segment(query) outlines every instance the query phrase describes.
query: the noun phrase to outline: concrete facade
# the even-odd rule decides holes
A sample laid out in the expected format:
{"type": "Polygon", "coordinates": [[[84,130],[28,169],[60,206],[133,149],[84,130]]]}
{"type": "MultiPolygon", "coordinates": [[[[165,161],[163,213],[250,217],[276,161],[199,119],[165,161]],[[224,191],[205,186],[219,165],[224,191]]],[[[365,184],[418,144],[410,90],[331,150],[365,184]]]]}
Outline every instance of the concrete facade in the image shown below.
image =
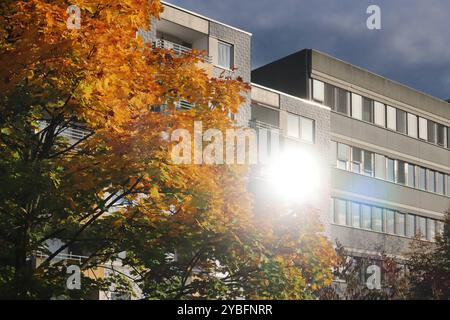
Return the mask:
{"type": "MultiPolygon", "coordinates": [[[[450,104],[350,64],[314,50],[305,49],[252,71],[252,81],[304,99],[315,100],[313,81],[320,83],[325,91],[322,103],[326,104],[327,94],[331,92],[331,107],[329,140],[332,146],[330,195],[332,206],[338,201],[347,212],[342,215],[345,222],[336,222],[337,208],[332,208],[330,215],[332,236],[357,255],[384,252],[401,257],[405,252],[411,240],[408,230],[422,234],[425,227],[427,235],[425,241],[432,241],[435,232],[439,232],[443,215],[450,205],[450,104]],[[372,172],[365,174],[361,168],[353,169],[353,149],[372,156],[372,172]],[[371,227],[354,227],[352,213],[357,208],[372,208],[371,227]],[[386,169],[394,175],[389,179],[387,172],[381,180],[375,172],[375,159],[380,156],[387,160],[386,169]],[[364,121],[357,113],[358,108],[351,99],[360,96],[371,112],[364,121]],[[351,147],[347,163],[342,162],[339,169],[339,153],[332,149],[342,144],[351,147]],[[384,115],[376,122],[374,118],[375,104],[383,105],[384,115]],[[381,225],[374,228],[374,213],[382,212],[381,225]],[[403,174],[412,172],[406,183],[403,174]],[[424,121],[427,133],[420,131],[424,121]],[[425,181],[426,187],[422,188],[418,180],[425,181]],[[336,106],[340,103],[344,106],[344,112],[336,106]],[[388,122],[394,120],[394,130],[388,122]],[[396,118],[407,121],[407,125],[396,118]],[[394,110],[395,116],[388,113],[394,110]],[[424,179],[421,172],[426,172],[424,179]],[[395,211],[395,219],[391,217],[395,211]]],[[[316,134],[320,134],[319,127],[316,134]]]]}

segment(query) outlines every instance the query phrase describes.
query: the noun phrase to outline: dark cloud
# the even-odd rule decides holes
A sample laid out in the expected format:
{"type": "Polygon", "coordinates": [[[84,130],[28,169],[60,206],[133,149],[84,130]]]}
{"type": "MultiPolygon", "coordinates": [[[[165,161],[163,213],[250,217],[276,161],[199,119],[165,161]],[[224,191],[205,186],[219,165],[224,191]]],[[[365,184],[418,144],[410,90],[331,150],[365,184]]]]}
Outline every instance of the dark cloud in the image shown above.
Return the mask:
{"type": "Polygon", "coordinates": [[[171,0],[169,2],[231,25],[238,27],[253,33],[253,45],[252,54],[254,68],[304,48],[314,48],[437,97],[450,98],[450,1],[446,0],[326,0],[171,0]],[[382,30],[376,31],[368,30],[366,26],[366,9],[371,4],[380,5],[382,12],[382,30]]]}

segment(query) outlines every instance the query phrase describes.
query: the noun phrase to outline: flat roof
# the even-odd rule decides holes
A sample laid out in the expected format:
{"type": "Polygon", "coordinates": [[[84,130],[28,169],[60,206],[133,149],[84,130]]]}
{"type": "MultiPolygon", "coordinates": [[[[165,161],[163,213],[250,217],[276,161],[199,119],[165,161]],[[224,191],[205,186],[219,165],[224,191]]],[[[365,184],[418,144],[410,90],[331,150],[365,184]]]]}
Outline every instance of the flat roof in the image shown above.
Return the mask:
{"type": "Polygon", "coordinates": [[[167,2],[165,1],[161,1],[162,4],[165,5],[169,6],[174,8],[185,12],[198,17],[224,26],[235,30],[246,34],[250,36],[252,36],[252,33],[248,32],[243,30],[226,24],[221,22],[191,11],[186,9],[167,2]]]}

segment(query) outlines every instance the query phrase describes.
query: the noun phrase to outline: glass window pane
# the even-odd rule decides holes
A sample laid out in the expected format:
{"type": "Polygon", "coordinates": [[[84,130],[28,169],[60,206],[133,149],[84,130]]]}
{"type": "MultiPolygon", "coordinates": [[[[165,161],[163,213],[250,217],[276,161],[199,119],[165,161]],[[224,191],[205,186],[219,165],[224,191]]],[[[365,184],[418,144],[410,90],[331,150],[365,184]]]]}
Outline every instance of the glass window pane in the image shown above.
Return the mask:
{"type": "Polygon", "coordinates": [[[419,138],[424,140],[428,140],[428,123],[426,119],[419,117],[419,138]]]}
{"type": "Polygon", "coordinates": [[[352,117],[356,119],[362,120],[362,97],[359,95],[353,93],[351,94],[352,98],[352,117]]]}
{"type": "Polygon", "coordinates": [[[426,231],[427,233],[426,218],[416,216],[416,225],[417,223],[416,235],[420,236],[422,238],[426,239],[427,236],[426,231]]]}
{"type": "Polygon", "coordinates": [[[431,192],[435,192],[436,191],[435,186],[435,171],[427,169],[428,180],[427,183],[427,190],[431,192]]]}
{"type": "Polygon", "coordinates": [[[447,196],[450,196],[450,175],[446,175],[447,182],[446,193],[447,196]]]}
{"type": "Polygon", "coordinates": [[[430,120],[428,120],[428,142],[432,143],[436,143],[437,141],[437,124],[434,122],[430,120]]]}
{"type": "Polygon", "coordinates": [[[314,121],[310,119],[306,118],[300,117],[300,121],[301,137],[302,140],[313,143],[314,141],[314,121]]]}
{"type": "Polygon", "coordinates": [[[395,223],[396,223],[395,229],[395,233],[398,235],[405,236],[405,216],[403,213],[397,212],[396,213],[396,219],[395,223]]]}
{"type": "Polygon", "coordinates": [[[436,230],[436,221],[433,219],[427,219],[427,238],[429,241],[433,241],[435,240],[436,230]]]}
{"type": "Polygon", "coordinates": [[[390,106],[387,106],[387,128],[392,130],[396,130],[396,109],[390,106]]]}
{"type": "Polygon", "coordinates": [[[382,232],[383,230],[383,211],[382,209],[377,207],[373,207],[372,212],[372,230],[382,232]]]}
{"type": "Polygon", "coordinates": [[[445,147],[446,137],[446,128],[444,125],[438,124],[437,125],[437,144],[441,146],[445,147]]]}
{"type": "Polygon", "coordinates": [[[386,232],[392,234],[396,233],[395,232],[395,212],[391,210],[385,210],[386,228],[386,232]]]}
{"type": "Polygon", "coordinates": [[[406,236],[410,237],[414,237],[415,235],[415,216],[408,214],[406,216],[406,236]]]}
{"type": "Polygon", "coordinates": [[[233,46],[230,44],[222,42],[219,41],[218,46],[218,62],[219,66],[230,69],[232,68],[233,60],[233,46]]]}
{"type": "Polygon", "coordinates": [[[363,120],[369,122],[373,122],[373,100],[365,97],[363,97],[363,120]]]}
{"type": "Polygon", "coordinates": [[[384,156],[377,154],[375,154],[375,176],[378,178],[382,179],[386,179],[386,159],[384,156]]]}
{"type": "Polygon", "coordinates": [[[437,235],[441,236],[443,232],[444,228],[444,225],[442,221],[436,221],[436,237],[437,235]]]}
{"type": "Polygon", "coordinates": [[[289,137],[298,138],[296,139],[300,138],[299,133],[299,117],[291,114],[288,114],[287,121],[288,119],[287,126],[287,133],[289,137]]]}
{"type": "Polygon", "coordinates": [[[397,160],[396,167],[396,181],[397,183],[405,185],[406,183],[406,163],[400,160],[397,160]]]}
{"type": "Polygon", "coordinates": [[[408,178],[407,185],[414,188],[415,186],[415,167],[414,165],[408,164],[407,168],[408,172],[408,178]]]}
{"type": "Polygon", "coordinates": [[[350,93],[345,90],[340,88],[336,88],[336,111],[343,114],[348,115],[349,113],[349,95],[350,93]]]}
{"type": "Polygon", "coordinates": [[[424,190],[426,190],[426,172],[425,168],[421,167],[418,167],[418,185],[419,189],[424,190]]]}
{"type": "Polygon", "coordinates": [[[352,223],[353,227],[359,228],[361,227],[360,210],[360,204],[358,203],[352,202],[351,206],[352,218],[352,223]]]}
{"type": "Polygon", "coordinates": [[[325,99],[324,104],[329,107],[333,110],[335,110],[335,98],[334,100],[335,94],[335,89],[332,85],[325,83],[325,99]]]}
{"type": "Polygon", "coordinates": [[[371,229],[371,207],[366,205],[361,205],[361,216],[362,220],[361,223],[361,227],[367,229],[371,229]]]}
{"type": "Polygon", "coordinates": [[[450,127],[447,127],[447,134],[446,132],[447,140],[447,148],[450,149],[450,127]]]}
{"type": "Polygon", "coordinates": [[[418,136],[418,123],[417,116],[416,116],[412,114],[408,113],[408,135],[414,138],[417,138],[418,136]]]}
{"type": "Polygon", "coordinates": [[[363,157],[364,164],[364,174],[369,176],[373,176],[373,153],[368,151],[363,150],[364,158],[363,157]]]}
{"type": "Polygon", "coordinates": [[[350,160],[350,147],[347,145],[339,143],[338,146],[338,158],[339,160],[348,161],[350,160]]]}
{"type": "Polygon", "coordinates": [[[388,158],[387,161],[387,168],[386,179],[389,181],[394,182],[395,180],[395,175],[394,160],[388,158]]]}
{"type": "Polygon", "coordinates": [[[333,141],[331,141],[331,146],[330,153],[331,151],[330,158],[331,164],[332,166],[336,166],[337,160],[337,142],[333,141]]]}
{"type": "Polygon", "coordinates": [[[436,172],[436,192],[440,194],[444,194],[445,185],[444,174],[439,172],[436,172]]]}
{"type": "Polygon", "coordinates": [[[362,150],[358,148],[354,147],[352,149],[352,166],[351,170],[356,173],[360,173],[361,172],[362,154],[362,150]]]}
{"type": "Polygon", "coordinates": [[[395,129],[399,132],[406,134],[407,132],[407,127],[406,123],[407,119],[406,115],[407,115],[405,111],[398,109],[397,108],[396,120],[397,124],[396,122],[397,128],[395,129]]]}
{"type": "Polygon", "coordinates": [[[346,206],[347,208],[347,203],[345,200],[337,199],[335,201],[335,213],[336,211],[335,219],[336,224],[345,225],[348,223],[346,222],[347,216],[346,218],[347,214],[346,206]]]}
{"type": "Polygon", "coordinates": [[[324,82],[313,79],[313,100],[315,100],[319,102],[324,102],[325,98],[325,87],[324,82]]]}
{"type": "Polygon", "coordinates": [[[379,125],[380,126],[385,127],[386,117],[385,105],[379,102],[375,101],[374,104],[374,112],[375,124],[379,125]]]}

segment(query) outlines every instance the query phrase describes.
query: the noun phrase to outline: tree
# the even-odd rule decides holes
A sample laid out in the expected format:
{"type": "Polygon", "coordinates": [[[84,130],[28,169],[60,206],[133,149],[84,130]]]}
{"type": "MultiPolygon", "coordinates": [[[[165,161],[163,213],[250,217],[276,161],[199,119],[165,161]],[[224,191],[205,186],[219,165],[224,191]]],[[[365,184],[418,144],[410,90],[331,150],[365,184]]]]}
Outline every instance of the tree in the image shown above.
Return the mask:
{"type": "Polygon", "coordinates": [[[354,257],[341,243],[336,242],[336,251],[338,258],[338,262],[333,272],[337,280],[336,282],[321,289],[321,299],[328,300],[391,300],[406,299],[408,296],[408,282],[405,270],[405,261],[401,261],[382,252],[374,256],[366,256],[354,257]],[[372,287],[367,286],[368,275],[367,271],[370,266],[375,266],[379,267],[380,273],[380,288],[372,287]]]}
{"type": "Polygon", "coordinates": [[[450,299],[450,211],[446,212],[442,233],[436,236],[436,242],[432,244],[418,239],[416,239],[412,242],[408,256],[408,278],[410,286],[409,295],[411,299],[439,299],[446,300],[450,299]]]}
{"type": "Polygon", "coordinates": [[[112,284],[118,293],[133,294],[138,287],[146,298],[245,297],[311,297],[320,285],[329,281],[330,274],[325,271],[332,260],[323,237],[315,234],[317,227],[313,223],[307,234],[291,233],[289,237],[275,232],[270,224],[262,226],[252,213],[251,196],[246,189],[247,167],[234,165],[175,165],[171,160],[171,150],[175,143],[165,137],[181,127],[192,132],[193,121],[201,121],[205,130],[215,128],[224,131],[235,126],[228,115],[236,112],[244,100],[242,93],[250,88],[242,80],[228,77],[210,78],[200,64],[204,54],[195,50],[180,56],[169,50],[155,48],[135,36],[138,29],[148,27],[150,17],[158,18],[162,8],[159,1],[138,0],[104,1],[93,0],[59,1],[34,0],[20,1],[8,0],[0,3],[0,90],[3,94],[0,103],[0,178],[2,182],[0,193],[0,296],[10,298],[29,299],[58,297],[89,298],[92,290],[108,290],[112,284]],[[84,256],[78,263],[83,273],[81,290],[69,291],[66,286],[66,265],[75,262],[58,258],[69,250],[84,256]],[[67,29],[67,7],[75,3],[81,10],[81,29],[67,29]],[[76,129],[85,133],[74,140],[64,138],[64,133],[76,129]],[[177,110],[176,105],[182,99],[196,106],[190,110],[177,110]],[[55,250],[49,250],[47,242],[59,238],[63,243],[55,250]],[[275,282],[279,287],[262,292],[261,287],[275,282]],[[155,112],[150,106],[165,106],[164,112],[155,112]],[[295,245],[308,244],[304,251],[295,245]],[[35,263],[38,253],[45,258],[35,263]],[[283,244],[291,250],[279,251],[283,244]],[[109,270],[110,276],[104,277],[104,270],[109,270]]]}

